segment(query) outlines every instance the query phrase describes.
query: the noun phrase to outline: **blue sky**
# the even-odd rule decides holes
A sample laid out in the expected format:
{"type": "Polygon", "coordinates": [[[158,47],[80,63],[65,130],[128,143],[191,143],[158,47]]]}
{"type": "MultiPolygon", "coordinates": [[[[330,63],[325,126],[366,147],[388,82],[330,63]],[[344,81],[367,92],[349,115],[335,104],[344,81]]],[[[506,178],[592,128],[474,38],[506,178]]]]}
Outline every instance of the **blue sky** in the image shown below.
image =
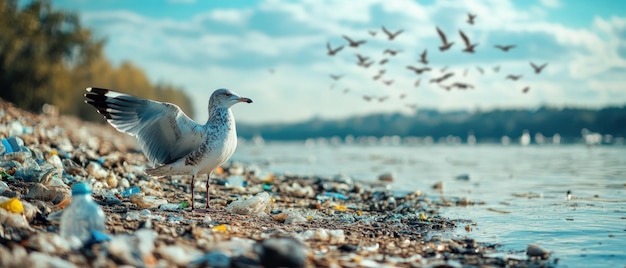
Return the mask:
{"type": "Polygon", "coordinates": [[[410,107],[446,110],[518,107],[537,107],[541,105],[597,107],[626,104],[626,1],[574,1],[552,0],[522,1],[492,0],[460,1],[432,1],[391,0],[333,1],[310,0],[304,1],[268,0],[251,1],[149,0],[61,0],[54,2],[54,6],[78,12],[84,25],[93,29],[97,36],[108,38],[104,53],[115,63],[129,60],[144,69],[152,81],[165,81],[184,88],[194,100],[196,119],[205,122],[207,115],[206,108],[210,94],[217,88],[228,88],[255,101],[251,105],[239,104],[232,108],[239,121],[260,123],[297,121],[314,117],[341,118],[353,115],[378,112],[414,112],[410,107]],[[441,84],[449,85],[454,82],[471,83],[474,90],[445,90],[428,80],[442,75],[444,66],[456,75],[441,84]],[[407,69],[407,65],[422,66],[417,61],[424,48],[428,50],[430,72],[422,75],[419,88],[413,85],[419,76],[407,69]],[[368,42],[357,48],[345,47],[333,57],[326,55],[326,42],[334,47],[345,45],[344,34],[368,42]],[[437,51],[440,42],[435,29],[438,25],[455,45],[447,52],[437,51]],[[463,53],[459,30],[467,34],[472,41],[479,43],[474,54],[463,53]],[[369,68],[356,66],[356,52],[369,57],[376,62],[369,68]],[[391,30],[404,29],[403,33],[391,42],[380,31],[382,25],[391,30]],[[539,64],[549,63],[539,75],[533,73],[529,61],[539,64]],[[518,46],[506,53],[493,48],[497,44],[514,44],[518,46]],[[475,25],[466,24],[467,12],[477,14],[475,25]],[[387,97],[384,101],[365,101],[362,96],[387,97]],[[395,56],[381,53],[388,48],[402,50],[395,56]],[[380,80],[372,80],[372,76],[382,69],[387,70],[380,80]],[[505,79],[508,74],[523,75],[517,82],[505,79]],[[344,75],[338,82],[329,78],[329,74],[344,75]],[[386,86],[381,80],[394,80],[393,84],[386,86]],[[369,36],[368,29],[377,31],[376,36],[369,36]],[[379,64],[383,58],[389,58],[389,63],[379,64]],[[524,87],[531,88],[526,94],[521,93],[524,87]],[[484,68],[484,75],[478,72],[477,67],[484,68]],[[500,65],[499,73],[492,69],[500,65]]]}

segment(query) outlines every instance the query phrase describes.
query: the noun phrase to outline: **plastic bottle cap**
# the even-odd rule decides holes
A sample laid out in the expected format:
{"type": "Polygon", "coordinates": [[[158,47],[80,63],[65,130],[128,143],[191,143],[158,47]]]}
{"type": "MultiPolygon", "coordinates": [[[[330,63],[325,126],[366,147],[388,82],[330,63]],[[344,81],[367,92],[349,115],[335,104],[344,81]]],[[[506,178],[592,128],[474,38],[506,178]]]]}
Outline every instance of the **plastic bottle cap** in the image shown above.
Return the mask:
{"type": "Polygon", "coordinates": [[[89,194],[92,192],[88,184],[81,182],[79,183],[75,183],[72,188],[72,195],[89,194]]]}

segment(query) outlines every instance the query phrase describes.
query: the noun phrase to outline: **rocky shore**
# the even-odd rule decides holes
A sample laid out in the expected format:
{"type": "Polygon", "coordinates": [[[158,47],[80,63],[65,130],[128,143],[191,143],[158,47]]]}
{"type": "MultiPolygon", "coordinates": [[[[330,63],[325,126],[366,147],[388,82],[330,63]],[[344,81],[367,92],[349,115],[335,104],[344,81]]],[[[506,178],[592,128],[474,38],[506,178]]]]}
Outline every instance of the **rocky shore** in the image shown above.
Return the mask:
{"type": "MultiPolygon", "coordinates": [[[[482,243],[471,238],[472,220],[445,219],[437,213],[442,206],[481,205],[462,199],[431,198],[419,189],[406,194],[390,193],[384,182],[373,184],[355,181],[346,176],[316,177],[267,173],[253,163],[228,163],[211,178],[211,210],[190,211],[190,178],[183,176],[151,178],[142,171],[149,164],[131,137],[118,132],[110,126],[84,122],[72,117],[58,116],[50,106],[41,114],[28,113],[0,100],[0,140],[18,136],[24,143],[20,151],[0,150],[0,267],[329,267],[555,267],[556,260],[549,258],[549,253],[539,247],[529,246],[526,257],[502,252],[497,245],[482,243]],[[91,185],[93,197],[106,213],[106,235],[94,235],[93,239],[79,249],[71,249],[59,235],[59,223],[63,210],[71,201],[71,184],[84,181],[91,185]],[[448,233],[458,228],[467,230],[467,238],[451,239],[448,233]]],[[[200,178],[195,185],[197,207],[203,207],[205,178],[200,178]]]]}

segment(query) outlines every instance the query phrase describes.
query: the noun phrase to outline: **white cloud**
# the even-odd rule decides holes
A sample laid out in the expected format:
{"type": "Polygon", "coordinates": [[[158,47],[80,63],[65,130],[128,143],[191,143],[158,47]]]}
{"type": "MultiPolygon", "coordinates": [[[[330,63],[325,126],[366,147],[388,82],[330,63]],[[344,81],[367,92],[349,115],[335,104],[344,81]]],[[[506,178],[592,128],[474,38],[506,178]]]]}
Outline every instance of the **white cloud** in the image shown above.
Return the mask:
{"type": "Polygon", "coordinates": [[[551,8],[556,8],[561,6],[561,4],[559,0],[542,0],[540,1],[543,6],[551,8]]]}
{"type": "Polygon", "coordinates": [[[268,0],[244,9],[216,9],[200,12],[185,20],[159,20],[127,11],[105,11],[85,13],[83,19],[108,37],[107,54],[116,60],[129,59],[146,70],[150,78],[156,81],[170,81],[185,88],[194,101],[196,117],[201,121],[206,120],[206,106],[211,92],[218,87],[228,87],[243,95],[254,99],[255,103],[234,108],[239,120],[260,122],[302,120],[316,115],[331,118],[376,111],[406,111],[405,104],[418,102],[418,106],[445,109],[537,106],[544,103],[560,105],[586,103],[626,102],[626,97],[615,94],[626,81],[619,76],[606,81],[598,78],[614,68],[626,68],[626,60],[618,54],[626,32],[626,18],[596,18],[588,28],[574,28],[558,23],[547,21],[544,6],[558,7],[558,1],[542,1],[543,5],[521,10],[510,1],[496,0],[470,1],[438,1],[428,5],[408,0],[386,1],[294,1],[268,0]],[[476,90],[448,92],[428,82],[430,75],[424,75],[421,88],[412,87],[417,76],[406,69],[405,65],[416,65],[420,54],[427,47],[432,68],[438,69],[448,66],[458,74],[449,81],[465,81],[476,85],[476,90]],[[376,64],[368,69],[357,67],[355,53],[366,55],[378,61],[383,58],[382,50],[389,47],[403,49],[384,66],[376,64]],[[357,49],[346,47],[334,57],[326,57],[324,45],[329,40],[335,47],[345,43],[341,34],[369,40],[366,45],[357,49]],[[475,56],[460,52],[462,44],[457,29],[461,29],[479,44],[475,56]],[[455,44],[450,51],[441,54],[436,48],[440,42],[435,30],[436,25],[441,27],[455,44]],[[492,46],[508,37],[519,46],[509,53],[497,52],[492,46]],[[381,24],[393,29],[405,29],[393,42],[386,40],[379,31],[381,24]],[[388,87],[371,78],[380,68],[387,68],[385,79],[394,79],[394,86],[388,87]],[[252,25],[256,16],[281,19],[282,24],[252,25]],[[528,61],[550,63],[541,75],[534,75],[528,61]],[[390,96],[386,102],[366,102],[361,98],[364,94],[376,96],[390,96]],[[331,91],[329,73],[341,73],[345,76],[331,91]],[[509,73],[523,74],[523,80],[515,82],[503,79],[509,73]],[[468,12],[478,15],[475,26],[466,23],[468,12]],[[590,100],[588,94],[591,89],[603,92],[590,100]],[[476,74],[476,66],[483,66],[487,71],[485,75],[476,74]],[[377,37],[370,37],[366,31],[374,29],[379,30],[377,37]],[[531,87],[529,94],[522,94],[521,89],[527,85],[531,87]],[[502,66],[499,74],[490,70],[497,64],[502,66]],[[408,95],[403,101],[398,97],[402,92],[408,95]],[[269,74],[268,68],[276,68],[276,74],[269,74]],[[461,73],[466,69],[470,70],[466,78],[461,73]],[[282,29],[281,34],[274,34],[274,29],[282,29]]]}

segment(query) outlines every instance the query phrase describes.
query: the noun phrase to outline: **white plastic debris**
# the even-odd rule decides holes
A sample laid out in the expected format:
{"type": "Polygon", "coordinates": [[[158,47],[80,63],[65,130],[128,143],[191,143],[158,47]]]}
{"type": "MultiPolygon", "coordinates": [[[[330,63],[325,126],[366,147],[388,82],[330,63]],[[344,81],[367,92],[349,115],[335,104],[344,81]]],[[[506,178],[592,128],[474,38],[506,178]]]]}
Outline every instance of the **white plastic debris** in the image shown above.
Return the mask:
{"type": "Polygon", "coordinates": [[[194,248],[186,246],[180,245],[171,245],[167,246],[161,246],[155,251],[166,260],[170,261],[180,266],[186,266],[189,262],[202,256],[202,252],[194,248]]]}
{"type": "Polygon", "coordinates": [[[130,201],[138,206],[138,207],[143,208],[155,208],[168,203],[167,200],[156,198],[158,197],[150,196],[143,196],[139,194],[135,194],[130,196],[130,201]]]}
{"type": "Polygon", "coordinates": [[[263,214],[267,215],[270,209],[271,205],[271,200],[269,194],[266,192],[261,192],[253,197],[243,200],[239,200],[231,202],[225,209],[227,211],[234,214],[252,215],[263,214]]]}
{"type": "Polygon", "coordinates": [[[99,164],[95,162],[91,162],[87,165],[86,170],[89,175],[89,176],[93,177],[98,180],[103,180],[107,178],[108,172],[99,164]]]}

